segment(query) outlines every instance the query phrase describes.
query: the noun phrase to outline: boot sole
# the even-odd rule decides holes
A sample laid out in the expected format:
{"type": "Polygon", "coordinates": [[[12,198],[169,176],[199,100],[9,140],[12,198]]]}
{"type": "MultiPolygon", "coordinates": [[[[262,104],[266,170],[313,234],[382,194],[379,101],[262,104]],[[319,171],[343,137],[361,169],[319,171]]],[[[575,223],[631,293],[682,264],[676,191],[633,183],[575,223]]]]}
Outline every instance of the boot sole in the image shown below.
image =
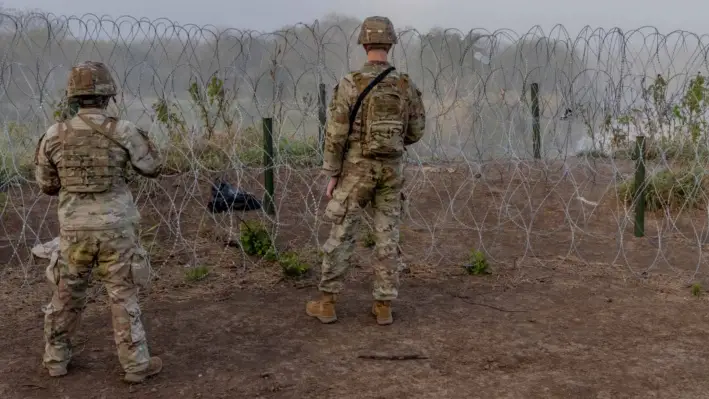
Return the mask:
{"type": "Polygon", "coordinates": [[[162,371],[163,367],[161,363],[160,368],[145,375],[140,376],[136,375],[128,375],[124,376],[124,381],[128,383],[141,383],[143,382],[150,377],[154,376],[158,374],[162,371]]]}
{"type": "Polygon", "coordinates": [[[378,325],[383,325],[381,326],[388,325],[389,325],[393,323],[393,316],[387,319],[383,320],[379,319],[378,315],[373,311],[372,310],[372,315],[378,320],[376,320],[378,325]]]}
{"type": "Polygon", "coordinates": [[[57,371],[49,370],[48,373],[50,376],[51,377],[57,378],[58,377],[62,377],[68,374],[68,372],[67,370],[63,370],[57,371]]]}
{"type": "Polygon", "coordinates": [[[321,323],[325,324],[329,324],[334,322],[338,320],[336,316],[330,317],[324,317],[314,314],[310,313],[306,308],[306,314],[311,317],[317,318],[321,323]]]}

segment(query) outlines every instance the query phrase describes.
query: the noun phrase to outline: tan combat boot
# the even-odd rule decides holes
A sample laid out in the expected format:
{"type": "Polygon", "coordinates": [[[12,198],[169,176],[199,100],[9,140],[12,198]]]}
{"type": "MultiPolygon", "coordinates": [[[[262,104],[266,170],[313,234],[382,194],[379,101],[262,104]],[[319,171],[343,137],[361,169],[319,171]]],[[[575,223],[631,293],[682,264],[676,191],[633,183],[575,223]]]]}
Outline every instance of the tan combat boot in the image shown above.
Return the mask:
{"type": "Polygon", "coordinates": [[[63,366],[50,366],[44,365],[44,366],[48,371],[48,372],[51,377],[60,377],[65,376],[68,372],[67,367],[63,366]]]}
{"type": "Polygon", "coordinates": [[[309,301],[306,306],[306,312],[309,316],[314,317],[326,324],[335,322],[337,318],[335,311],[335,303],[336,297],[333,293],[322,292],[322,298],[318,300],[309,301]]]}
{"type": "Polygon", "coordinates": [[[151,357],[148,366],[144,371],[132,373],[126,373],[124,377],[124,381],[130,383],[138,383],[142,382],[147,378],[154,375],[158,374],[162,370],[163,366],[162,360],[158,357],[151,357]]]}
{"type": "Polygon", "coordinates": [[[393,318],[392,314],[391,301],[375,301],[372,307],[372,313],[376,318],[378,325],[388,325],[393,323],[393,318]]]}

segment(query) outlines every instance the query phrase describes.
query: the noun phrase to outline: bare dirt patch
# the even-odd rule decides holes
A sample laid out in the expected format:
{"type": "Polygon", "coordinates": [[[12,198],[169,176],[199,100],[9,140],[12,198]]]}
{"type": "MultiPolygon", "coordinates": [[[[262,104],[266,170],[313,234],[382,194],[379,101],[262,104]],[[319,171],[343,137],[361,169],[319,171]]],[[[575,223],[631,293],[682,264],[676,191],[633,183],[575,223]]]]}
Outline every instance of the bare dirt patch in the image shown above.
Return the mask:
{"type": "MultiPolygon", "coordinates": [[[[402,227],[402,248],[407,266],[393,326],[378,327],[369,313],[372,250],[359,247],[335,325],[323,325],[304,314],[305,301],[316,293],[318,248],[328,232],[317,216],[324,205],[315,172],[278,170],[278,247],[296,250],[316,268],[304,281],[284,280],[277,265],[245,256],[239,249],[225,244],[239,232],[236,215],[211,215],[205,211],[211,178],[169,177],[136,190],[146,230],[155,227],[144,239],[159,277],[142,301],[151,349],[165,361],[165,371],[144,384],[131,387],[121,383],[105,294],[95,283],[77,341],[77,352],[69,376],[52,380],[41,370],[43,306],[51,295],[43,276],[45,261],[31,258],[28,248],[57,234],[55,203],[26,184],[10,188],[2,217],[6,240],[0,248],[0,258],[9,260],[0,273],[0,336],[0,398],[596,398],[705,397],[709,388],[706,339],[709,326],[704,296],[692,296],[689,283],[706,283],[702,212],[672,216],[648,215],[648,237],[634,238],[629,216],[613,195],[614,167],[581,165],[571,168],[504,164],[473,170],[467,164],[408,169],[407,191],[412,201],[412,218],[402,227]],[[492,265],[491,276],[468,276],[462,268],[471,249],[483,249],[492,265]],[[186,281],[184,266],[208,266],[210,273],[203,281],[186,281]],[[419,357],[411,360],[369,359],[373,356],[419,357]],[[596,208],[577,198],[601,204],[596,208]]],[[[232,182],[260,194],[259,174],[229,176],[232,182]]],[[[255,212],[240,217],[267,219],[255,212]]]]}

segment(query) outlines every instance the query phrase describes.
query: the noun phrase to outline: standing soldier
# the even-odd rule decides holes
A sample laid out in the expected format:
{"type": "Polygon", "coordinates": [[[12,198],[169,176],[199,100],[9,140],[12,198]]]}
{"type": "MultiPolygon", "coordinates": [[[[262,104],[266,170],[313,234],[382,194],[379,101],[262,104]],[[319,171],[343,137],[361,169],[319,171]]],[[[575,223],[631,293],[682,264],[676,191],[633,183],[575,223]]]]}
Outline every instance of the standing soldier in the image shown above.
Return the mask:
{"type": "Polygon", "coordinates": [[[67,98],[78,103],[79,111],[72,119],[52,125],[40,140],[35,155],[36,179],[44,194],[59,197],[58,216],[60,227],[60,259],[55,272],[57,289],[45,311],[45,349],[43,363],[53,377],[65,376],[72,354],[71,340],[75,335],[86,300],[86,292],[93,267],[97,268],[109,296],[115,340],[119,360],[124,370],[126,382],[139,382],[162,371],[162,360],[157,357],[150,357],[137,296],[137,276],[133,276],[133,267],[144,267],[147,262],[136,234],[140,216],[126,181],[126,173],[129,166],[143,176],[154,178],[160,174],[161,166],[158,153],[145,132],[131,122],[108,116],[106,109],[110,100],[116,97],[116,85],[104,63],[88,61],[73,67],[68,78],[67,98]]]}
{"type": "Polygon", "coordinates": [[[307,304],[306,313],[324,323],[336,322],[335,301],[342,288],[344,279],[354,247],[355,235],[359,227],[364,207],[371,203],[374,210],[374,222],[376,249],[375,277],[373,291],[374,302],[372,312],[381,326],[393,323],[391,301],[398,297],[399,275],[399,226],[401,214],[405,146],[418,142],[424,134],[425,116],[421,93],[407,75],[396,71],[388,61],[389,52],[397,40],[393,25],[388,18],[375,16],[364,19],[358,40],[367,53],[367,61],[360,70],[346,75],[334,89],[326,135],[323,170],[330,178],[326,193],[329,200],[324,216],[333,223],[329,237],[323,247],[322,277],[319,286],[322,297],[307,304]]]}

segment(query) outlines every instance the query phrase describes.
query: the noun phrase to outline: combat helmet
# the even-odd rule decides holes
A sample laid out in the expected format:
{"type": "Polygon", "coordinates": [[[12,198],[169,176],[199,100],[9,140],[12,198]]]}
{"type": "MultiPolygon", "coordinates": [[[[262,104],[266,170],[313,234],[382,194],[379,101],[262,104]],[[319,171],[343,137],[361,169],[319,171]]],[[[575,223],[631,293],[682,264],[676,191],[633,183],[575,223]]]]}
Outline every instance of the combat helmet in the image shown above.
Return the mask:
{"type": "Polygon", "coordinates": [[[107,66],[103,62],[89,61],[85,61],[73,67],[70,71],[65,95],[69,98],[86,95],[111,97],[117,95],[117,88],[115,83],[107,66]]]}
{"type": "Polygon", "coordinates": [[[388,44],[392,45],[397,43],[397,36],[393,24],[389,18],[380,16],[372,16],[365,19],[362,23],[358,40],[358,44],[362,45],[373,44],[388,44]]]}

